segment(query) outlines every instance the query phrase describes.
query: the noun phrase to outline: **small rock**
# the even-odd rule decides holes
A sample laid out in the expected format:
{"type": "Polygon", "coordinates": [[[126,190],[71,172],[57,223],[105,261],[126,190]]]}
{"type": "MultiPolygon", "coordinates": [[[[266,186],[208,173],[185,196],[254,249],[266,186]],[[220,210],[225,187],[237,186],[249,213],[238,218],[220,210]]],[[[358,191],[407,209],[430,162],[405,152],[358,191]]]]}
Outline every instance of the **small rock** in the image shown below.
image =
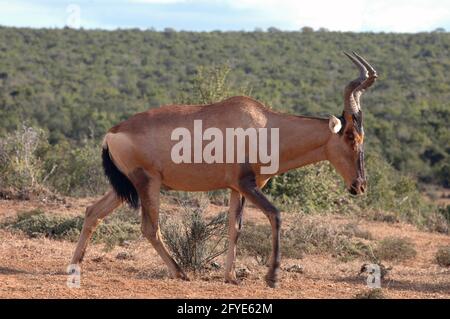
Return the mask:
{"type": "Polygon", "coordinates": [[[212,262],[211,264],[211,268],[216,269],[220,269],[222,266],[217,262],[212,262]]]}
{"type": "Polygon", "coordinates": [[[101,256],[99,256],[94,258],[93,257],[92,261],[98,263],[98,262],[102,262],[103,261],[103,257],[101,256]]]}
{"type": "Polygon", "coordinates": [[[120,252],[116,255],[116,259],[125,260],[129,260],[134,258],[135,257],[131,254],[127,252],[120,252]]]}
{"type": "Polygon", "coordinates": [[[236,270],[236,274],[237,278],[246,278],[252,273],[246,268],[238,268],[240,269],[236,270]]]}
{"type": "Polygon", "coordinates": [[[125,247],[129,247],[131,244],[131,242],[129,241],[123,241],[121,244],[121,246],[125,247]]]}
{"type": "MultiPolygon", "coordinates": [[[[391,267],[387,267],[381,263],[378,265],[380,269],[380,275],[381,279],[385,279],[389,274],[389,272],[393,269],[392,265],[391,267]]],[[[360,271],[358,275],[366,274],[371,273],[369,270],[371,264],[368,264],[366,263],[361,266],[360,271]]]]}
{"type": "Polygon", "coordinates": [[[303,266],[297,264],[293,264],[295,265],[292,265],[284,269],[288,272],[299,273],[304,273],[304,269],[303,266]]]}

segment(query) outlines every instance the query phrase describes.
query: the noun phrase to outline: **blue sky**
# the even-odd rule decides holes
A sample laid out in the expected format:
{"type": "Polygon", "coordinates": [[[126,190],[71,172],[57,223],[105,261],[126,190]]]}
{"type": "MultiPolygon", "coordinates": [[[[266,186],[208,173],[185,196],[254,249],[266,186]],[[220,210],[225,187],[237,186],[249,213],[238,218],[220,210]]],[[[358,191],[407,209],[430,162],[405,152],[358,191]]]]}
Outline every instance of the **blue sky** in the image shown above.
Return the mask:
{"type": "Polygon", "coordinates": [[[299,0],[295,1],[281,0],[117,0],[110,1],[98,0],[61,1],[51,0],[22,1],[0,0],[0,25],[4,26],[61,28],[67,25],[74,27],[109,29],[124,28],[156,29],[160,30],[169,27],[179,30],[208,31],[215,30],[253,30],[257,28],[266,29],[271,26],[284,30],[298,30],[304,26],[309,26],[315,29],[322,27],[335,31],[411,32],[431,31],[441,26],[450,32],[450,0],[299,0]]]}

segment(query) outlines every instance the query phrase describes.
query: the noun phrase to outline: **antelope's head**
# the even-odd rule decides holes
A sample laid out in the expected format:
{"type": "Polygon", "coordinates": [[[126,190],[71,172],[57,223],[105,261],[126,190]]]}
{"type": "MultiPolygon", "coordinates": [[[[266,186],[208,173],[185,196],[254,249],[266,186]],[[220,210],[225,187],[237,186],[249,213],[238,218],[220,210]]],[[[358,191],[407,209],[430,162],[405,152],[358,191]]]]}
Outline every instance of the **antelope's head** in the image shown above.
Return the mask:
{"type": "Polygon", "coordinates": [[[327,144],[327,158],[344,179],[350,193],[356,195],[364,193],[367,184],[366,179],[364,163],[364,140],[363,115],[360,103],[360,98],[363,92],[372,85],[378,76],[376,70],[363,58],[354,52],[353,55],[345,53],[360,71],[359,77],[351,82],[345,87],[344,94],[344,110],[340,119],[332,116],[329,121],[329,127],[332,132],[332,136],[327,144]]]}

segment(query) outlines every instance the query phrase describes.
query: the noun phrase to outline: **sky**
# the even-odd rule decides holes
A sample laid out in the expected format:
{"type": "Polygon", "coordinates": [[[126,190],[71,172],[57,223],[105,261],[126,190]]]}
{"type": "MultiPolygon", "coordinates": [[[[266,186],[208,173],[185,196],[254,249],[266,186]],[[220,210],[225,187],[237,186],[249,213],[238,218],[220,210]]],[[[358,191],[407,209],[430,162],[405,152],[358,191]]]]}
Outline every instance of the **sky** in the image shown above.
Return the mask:
{"type": "Polygon", "coordinates": [[[203,31],[221,30],[226,31],[249,31],[273,27],[283,30],[299,30],[306,25],[315,29],[325,28],[331,31],[374,32],[406,32],[410,33],[432,31],[440,27],[450,31],[450,0],[295,0],[139,0],[77,0],[68,1],[46,0],[26,1],[0,0],[0,25],[6,26],[42,28],[61,28],[66,26],[88,29],[122,29],[131,28],[163,30],[165,28],[172,28],[176,30],[203,31]]]}

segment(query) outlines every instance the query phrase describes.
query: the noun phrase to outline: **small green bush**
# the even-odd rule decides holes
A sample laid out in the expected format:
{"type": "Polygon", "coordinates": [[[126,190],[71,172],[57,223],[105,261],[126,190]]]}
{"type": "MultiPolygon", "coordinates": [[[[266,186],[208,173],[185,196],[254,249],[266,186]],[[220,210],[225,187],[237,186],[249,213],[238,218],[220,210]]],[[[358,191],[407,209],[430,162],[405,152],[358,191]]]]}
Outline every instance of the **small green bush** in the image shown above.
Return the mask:
{"type": "Polygon", "coordinates": [[[450,267],[450,246],[446,246],[444,247],[440,247],[437,252],[436,255],[436,261],[440,266],[445,267],[450,267]]]}
{"type": "Polygon", "coordinates": [[[308,166],[279,175],[270,180],[264,190],[275,202],[280,207],[287,210],[300,209],[306,213],[327,211],[328,212],[335,211],[348,196],[342,190],[343,186],[339,176],[337,175],[329,164],[320,163],[320,164],[308,166]]]}
{"type": "Polygon", "coordinates": [[[228,63],[224,64],[205,66],[199,66],[196,71],[196,75],[193,79],[192,87],[189,88],[190,93],[186,94],[186,92],[179,97],[180,103],[191,104],[209,104],[221,101],[227,98],[238,95],[251,95],[251,89],[246,86],[237,86],[233,84],[229,77],[231,69],[228,63]]]}
{"type": "Polygon", "coordinates": [[[21,231],[30,237],[34,237],[45,236],[55,238],[60,238],[64,233],[64,232],[69,229],[60,227],[62,224],[66,224],[69,219],[66,217],[55,215],[47,215],[40,209],[19,213],[16,220],[9,225],[12,229],[20,230],[21,231]],[[55,230],[58,226],[58,231],[55,230]]]}
{"type": "Polygon", "coordinates": [[[348,261],[356,258],[367,259],[372,259],[372,250],[371,246],[359,240],[355,239],[355,232],[350,232],[347,225],[343,227],[326,224],[319,220],[314,218],[299,218],[294,224],[292,228],[287,230],[285,235],[292,243],[291,245],[302,249],[304,253],[313,254],[328,253],[342,261],[348,261]]]}
{"type": "MultiPolygon", "coordinates": [[[[52,214],[47,214],[43,211],[39,209],[20,213],[14,221],[5,223],[1,226],[8,229],[21,231],[30,237],[37,237],[44,236],[51,239],[55,239],[77,241],[83,225],[84,217],[80,216],[71,217],[52,214]]],[[[121,211],[103,221],[97,228],[92,237],[93,242],[98,243],[105,243],[105,247],[108,251],[116,245],[121,244],[127,240],[133,240],[139,237],[140,233],[139,221],[134,218],[129,218],[126,214],[121,211]]]]}
{"type": "MultiPolygon", "coordinates": [[[[293,225],[282,232],[281,239],[281,250],[283,257],[299,259],[306,254],[312,254],[329,253],[333,256],[343,261],[348,261],[356,258],[374,260],[373,251],[371,246],[359,240],[355,240],[355,232],[350,232],[345,228],[331,226],[322,222],[317,219],[306,217],[299,217],[293,225]]],[[[243,253],[252,256],[260,264],[265,265],[270,258],[271,250],[271,229],[269,225],[257,225],[250,223],[244,227],[239,243],[239,246],[243,253]]]]}
{"type": "Polygon", "coordinates": [[[373,236],[369,231],[361,229],[357,224],[353,223],[351,223],[344,225],[343,232],[343,233],[350,237],[355,237],[364,239],[368,240],[372,240],[373,236]]]}
{"type": "Polygon", "coordinates": [[[413,258],[415,257],[417,253],[412,242],[408,238],[392,237],[388,237],[380,241],[377,246],[375,251],[375,255],[378,260],[387,261],[401,261],[413,258]]]}

